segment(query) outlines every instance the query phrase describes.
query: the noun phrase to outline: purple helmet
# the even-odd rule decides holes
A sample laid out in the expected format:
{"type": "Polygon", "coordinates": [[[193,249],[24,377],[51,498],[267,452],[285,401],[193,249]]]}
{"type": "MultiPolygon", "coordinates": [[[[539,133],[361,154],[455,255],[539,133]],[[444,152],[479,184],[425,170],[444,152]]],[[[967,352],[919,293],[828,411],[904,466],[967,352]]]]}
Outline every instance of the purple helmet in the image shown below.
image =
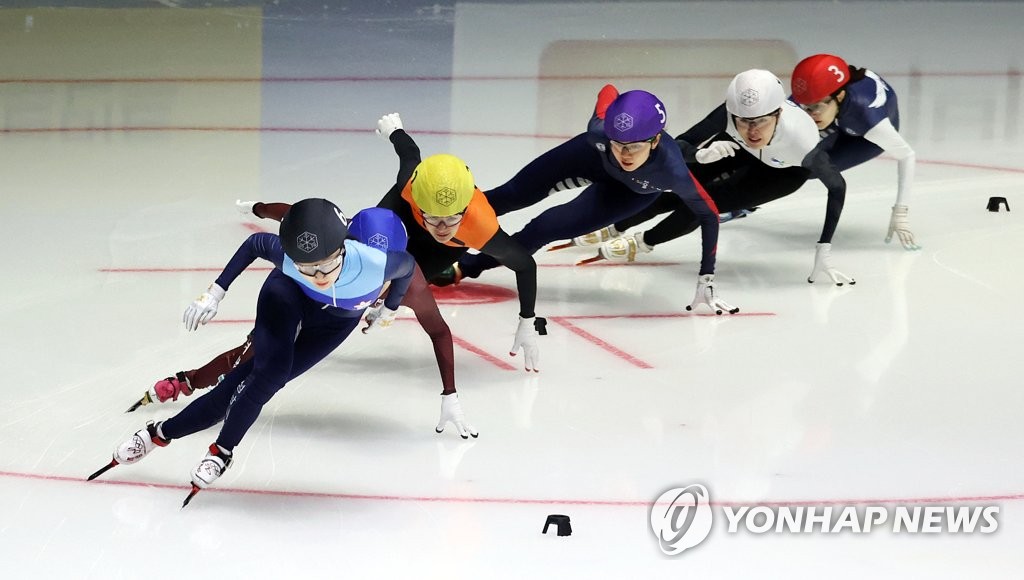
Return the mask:
{"type": "Polygon", "coordinates": [[[385,251],[406,250],[408,238],[405,226],[399,217],[393,211],[383,208],[372,207],[362,210],[354,215],[349,225],[349,234],[359,241],[369,246],[385,251]]]}
{"type": "Polygon", "coordinates": [[[664,105],[654,94],[641,90],[634,90],[620,94],[607,109],[604,122],[604,132],[608,139],[625,143],[641,141],[652,139],[665,128],[667,117],[664,105]]]}

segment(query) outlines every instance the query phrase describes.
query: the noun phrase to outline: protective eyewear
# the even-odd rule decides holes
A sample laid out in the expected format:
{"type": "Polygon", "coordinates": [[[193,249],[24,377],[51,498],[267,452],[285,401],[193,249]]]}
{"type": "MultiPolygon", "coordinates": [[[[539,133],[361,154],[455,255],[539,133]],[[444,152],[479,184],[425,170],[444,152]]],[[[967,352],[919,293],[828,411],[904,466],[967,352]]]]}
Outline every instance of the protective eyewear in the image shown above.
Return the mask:
{"type": "Polygon", "coordinates": [[[425,224],[435,227],[445,226],[448,227],[453,227],[459,224],[465,216],[466,210],[453,215],[444,217],[427,214],[421,211],[420,213],[425,224]]]}
{"type": "Polygon", "coordinates": [[[767,115],[751,118],[733,117],[737,126],[749,129],[764,129],[769,125],[771,120],[779,116],[780,112],[776,111],[767,115]]]}
{"type": "Polygon", "coordinates": [[[649,145],[653,143],[657,136],[647,140],[627,143],[618,142],[620,141],[610,140],[611,147],[614,151],[627,153],[628,154],[635,154],[641,152],[646,148],[645,145],[649,145]]]}
{"type": "Polygon", "coordinates": [[[303,264],[295,263],[296,269],[302,274],[307,276],[314,277],[318,273],[328,275],[339,268],[341,266],[345,253],[344,247],[342,247],[340,253],[335,257],[325,262],[317,264],[303,264]]]}
{"type": "Polygon", "coordinates": [[[823,112],[835,99],[830,96],[823,100],[815,103],[804,105],[800,105],[801,108],[808,113],[815,114],[823,112]]]}

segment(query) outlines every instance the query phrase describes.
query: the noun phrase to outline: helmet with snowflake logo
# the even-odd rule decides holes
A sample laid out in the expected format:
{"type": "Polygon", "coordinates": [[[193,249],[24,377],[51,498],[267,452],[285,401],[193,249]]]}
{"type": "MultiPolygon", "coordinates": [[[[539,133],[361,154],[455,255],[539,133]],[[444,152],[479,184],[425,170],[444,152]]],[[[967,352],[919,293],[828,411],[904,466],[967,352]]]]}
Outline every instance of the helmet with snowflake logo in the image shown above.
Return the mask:
{"type": "Polygon", "coordinates": [[[325,199],[315,198],[308,198],[295,203],[282,218],[279,231],[279,235],[284,251],[294,262],[305,263],[315,263],[327,259],[342,246],[349,233],[348,220],[335,204],[325,199]]]}
{"type": "Polygon", "coordinates": [[[786,98],[782,83],[774,74],[767,70],[751,69],[736,75],[730,83],[726,92],[726,109],[732,115],[742,118],[754,118],[763,116],[773,113],[781,107],[786,98]]]}
{"type": "Polygon", "coordinates": [[[424,159],[413,172],[411,190],[412,197],[417,206],[426,214],[442,217],[450,216],[460,213],[466,209],[472,199],[476,187],[473,176],[465,162],[457,157],[447,154],[437,154],[424,159]]]}
{"type": "Polygon", "coordinates": [[[605,114],[604,123],[604,133],[611,140],[626,143],[644,141],[652,139],[660,133],[666,125],[667,117],[664,104],[654,95],[646,91],[640,90],[633,90],[620,94],[609,106],[605,114]]]}
{"type": "Polygon", "coordinates": [[[386,208],[372,207],[360,211],[354,215],[349,225],[349,231],[351,236],[366,245],[377,248],[383,251],[394,251],[406,249],[408,241],[407,231],[401,219],[392,211],[386,208]]]}

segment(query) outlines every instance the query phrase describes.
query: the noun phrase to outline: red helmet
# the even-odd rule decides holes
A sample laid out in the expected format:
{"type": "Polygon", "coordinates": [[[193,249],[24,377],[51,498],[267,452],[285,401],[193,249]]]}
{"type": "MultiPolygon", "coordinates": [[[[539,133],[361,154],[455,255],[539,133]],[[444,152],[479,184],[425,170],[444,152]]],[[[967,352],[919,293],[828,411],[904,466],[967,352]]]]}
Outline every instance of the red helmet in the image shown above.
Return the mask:
{"type": "Polygon", "coordinates": [[[817,54],[804,59],[797,64],[793,72],[791,80],[791,87],[793,98],[798,104],[811,104],[822,100],[838,91],[846,85],[849,80],[850,74],[848,64],[840,57],[828,54],[817,54]]]}

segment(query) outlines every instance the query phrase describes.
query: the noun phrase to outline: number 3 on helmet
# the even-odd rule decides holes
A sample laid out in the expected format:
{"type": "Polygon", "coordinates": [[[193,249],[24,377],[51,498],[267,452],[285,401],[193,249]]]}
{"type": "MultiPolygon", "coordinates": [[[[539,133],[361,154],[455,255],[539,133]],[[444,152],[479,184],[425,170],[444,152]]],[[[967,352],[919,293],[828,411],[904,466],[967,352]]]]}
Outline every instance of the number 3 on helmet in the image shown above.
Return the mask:
{"type": "Polygon", "coordinates": [[[828,54],[817,54],[804,59],[797,64],[792,74],[791,85],[793,98],[798,104],[805,105],[818,102],[839,91],[848,83],[850,74],[848,64],[840,57],[828,54]]]}

